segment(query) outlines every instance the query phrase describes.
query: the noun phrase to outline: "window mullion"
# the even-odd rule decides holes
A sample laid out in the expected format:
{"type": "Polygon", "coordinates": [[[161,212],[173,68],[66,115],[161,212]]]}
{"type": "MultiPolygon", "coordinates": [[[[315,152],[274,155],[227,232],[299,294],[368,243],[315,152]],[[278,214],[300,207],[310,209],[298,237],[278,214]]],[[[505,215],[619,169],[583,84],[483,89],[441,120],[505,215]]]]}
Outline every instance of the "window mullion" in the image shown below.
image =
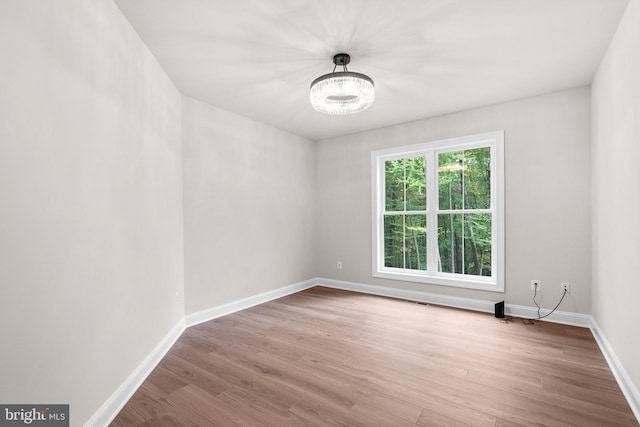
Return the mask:
{"type": "Polygon", "coordinates": [[[403,244],[403,268],[407,269],[407,248],[406,244],[407,240],[406,229],[406,223],[407,201],[407,182],[406,163],[407,163],[406,158],[403,161],[403,213],[404,211],[402,227],[403,226],[402,234],[403,238],[402,246],[403,244]]]}
{"type": "Polygon", "coordinates": [[[407,252],[406,243],[407,239],[406,230],[406,214],[402,216],[403,220],[402,224],[403,228],[403,235],[402,233],[403,239],[403,268],[407,269],[407,252]]]}
{"type": "Polygon", "coordinates": [[[407,208],[407,186],[406,165],[406,159],[403,159],[403,211],[406,212],[407,208]]]}
{"type": "Polygon", "coordinates": [[[436,155],[433,150],[426,153],[426,171],[427,193],[427,272],[434,273],[438,271],[438,260],[437,221],[438,197],[438,177],[436,159],[436,155]]]}
{"type": "Polygon", "coordinates": [[[384,221],[386,208],[385,199],[386,190],[385,173],[385,163],[383,159],[380,159],[377,167],[378,184],[382,191],[377,193],[378,199],[377,210],[380,214],[376,216],[375,221],[377,222],[376,229],[378,233],[378,241],[377,263],[383,266],[385,265],[384,244],[385,243],[384,230],[384,221]]]}
{"type": "MultiPolygon", "coordinates": [[[[465,215],[463,212],[461,215],[461,264],[461,274],[466,274],[465,249],[465,215]]],[[[462,193],[461,195],[462,205],[461,207],[463,211],[466,210],[467,206],[464,169],[465,167],[465,151],[462,151],[462,158],[460,166],[461,166],[460,170],[461,188],[462,193]]]]}

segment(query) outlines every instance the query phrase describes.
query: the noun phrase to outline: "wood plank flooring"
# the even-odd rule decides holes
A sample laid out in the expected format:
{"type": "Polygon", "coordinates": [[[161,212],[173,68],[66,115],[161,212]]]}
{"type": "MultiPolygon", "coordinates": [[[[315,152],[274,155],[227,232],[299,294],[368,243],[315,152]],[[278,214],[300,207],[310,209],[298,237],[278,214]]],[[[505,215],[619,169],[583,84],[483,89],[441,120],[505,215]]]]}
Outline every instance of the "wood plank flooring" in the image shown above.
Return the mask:
{"type": "Polygon", "coordinates": [[[342,426],[391,427],[442,426],[634,426],[638,425],[589,330],[544,322],[527,324],[519,318],[507,323],[491,315],[317,287],[187,329],[113,422],[111,426],[342,426]]]}

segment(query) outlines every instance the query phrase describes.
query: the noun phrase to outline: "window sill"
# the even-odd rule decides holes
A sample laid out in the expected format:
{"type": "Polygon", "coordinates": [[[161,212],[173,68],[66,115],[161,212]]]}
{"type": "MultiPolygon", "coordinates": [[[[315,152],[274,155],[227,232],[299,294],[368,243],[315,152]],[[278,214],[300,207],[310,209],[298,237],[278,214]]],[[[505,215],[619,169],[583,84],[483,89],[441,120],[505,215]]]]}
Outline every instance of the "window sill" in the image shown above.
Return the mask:
{"type": "Polygon", "coordinates": [[[504,293],[504,284],[490,278],[480,278],[476,280],[469,278],[451,277],[454,276],[445,273],[441,273],[437,275],[431,275],[401,271],[394,271],[390,269],[387,269],[373,272],[372,276],[378,278],[436,285],[462,288],[504,293]]]}

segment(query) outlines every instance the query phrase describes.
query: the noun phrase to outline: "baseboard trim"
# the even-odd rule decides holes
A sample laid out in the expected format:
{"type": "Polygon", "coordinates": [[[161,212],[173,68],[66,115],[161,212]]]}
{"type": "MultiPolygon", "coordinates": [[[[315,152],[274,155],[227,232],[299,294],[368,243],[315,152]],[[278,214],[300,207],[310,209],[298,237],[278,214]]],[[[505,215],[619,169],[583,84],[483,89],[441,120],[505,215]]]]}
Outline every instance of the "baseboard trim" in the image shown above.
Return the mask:
{"type": "Polygon", "coordinates": [[[317,280],[314,278],[301,282],[249,297],[187,315],[185,319],[186,328],[192,326],[254,306],[260,304],[279,298],[316,286],[317,280]]]}
{"type": "Polygon", "coordinates": [[[137,390],[148,376],[162,359],[177,340],[185,329],[184,318],[179,321],[163,339],[131,374],[84,425],[85,427],[104,426],[109,425],[137,390]]]}
{"type": "MultiPolygon", "coordinates": [[[[320,286],[369,294],[434,304],[483,312],[493,312],[494,302],[450,296],[358,283],[322,278],[318,278],[316,283],[320,286]]],[[[567,312],[557,311],[546,318],[541,320],[575,326],[589,328],[602,352],[613,374],[636,418],[640,423],[640,394],[593,317],[589,315],[567,312]]],[[[537,318],[537,308],[509,304],[505,304],[505,314],[526,318],[537,318]]],[[[541,315],[547,314],[550,310],[541,309],[541,315]]]]}
{"type": "Polygon", "coordinates": [[[83,426],[88,427],[96,427],[109,425],[173,345],[184,331],[188,327],[266,302],[316,286],[318,280],[315,278],[253,296],[185,316],[163,339],[132,373],[83,426]]]}
{"type": "MultiPolygon", "coordinates": [[[[176,325],[88,421],[83,425],[87,427],[106,426],[113,420],[177,340],[186,328],[260,304],[317,286],[322,286],[337,289],[458,308],[490,313],[494,311],[495,302],[373,285],[322,278],[315,278],[187,315],[176,325]]],[[[640,394],[623,367],[606,338],[591,315],[557,311],[543,320],[557,323],[590,328],[614,376],[638,421],[640,422],[640,394]]],[[[505,304],[505,314],[527,318],[537,318],[537,308],[505,304]]],[[[546,314],[550,310],[541,310],[541,314],[546,314]]]]}
{"type": "MultiPolygon", "coordinates": [[[[544,321],[586,328],[590,328],[591,324],[591,315],[561,311],[556,311],[547,317],[540,320],[544,321]]],[[[523,318],[536,319],[538,316],[537,307],[522,306],[510,304],[505,304],[505,314],[523,318]]],[[[552,310],[546,309],[541,309],[540,312],[541,316],[547,315],[552,310]]]]}
{"type": "MultiPolygon", "coordinates": [[[[490,301],[443,295],[431,293],[358,283],[322,278],[318,278],[318,285],[333,288],[407,300],[465,309],[490,313],[494,313],[494,306],[497,301],[490,301]]],[[[582,314],[568,312],[557,311],[542,320],[557,323],[588,328],[591,326],[591,316],[582,314]]],[[[505,304],[505,314],[526,318],[537,318],[537,308],[509,304],[505,304]]],[[[551,310],[541,310],[542,315],[546,314],[551,310]]]]}
{"type": "Polygon", "coordinates": [[[320,286],[369,294],[413,301],[466,309],[484,312],[494,312],[494,302],[458,297],[394,288],[367,284],[344,281],[323,278],[319,278],[317,284],[320,286]]]}
{"type": "Polygon", "coordinates": [[[640,393],[624,368],[596,321],[592,317],[590,329],[614,376],[634,414],[640,424],[640,393]]]}

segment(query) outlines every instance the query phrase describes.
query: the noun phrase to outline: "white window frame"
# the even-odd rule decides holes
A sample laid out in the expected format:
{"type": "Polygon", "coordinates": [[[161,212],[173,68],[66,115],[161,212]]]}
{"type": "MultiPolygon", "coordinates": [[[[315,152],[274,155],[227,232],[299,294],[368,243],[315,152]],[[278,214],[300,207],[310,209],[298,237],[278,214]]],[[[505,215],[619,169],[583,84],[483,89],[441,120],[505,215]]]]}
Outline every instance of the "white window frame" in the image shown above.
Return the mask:
{"type": "Polygon", "coordinates": [[[505,245],[504,232],[504,130],[480,134],[375,151],[371,153],[372,179],[372,273],[373,277],[499,292],[504,292],[504,249],[505,245]],[[492,277],[453,273],[437,272],[438,245],[437,240],[437,231],[438,199],[438,178],[437,157],[439,153],[453,151],[474,149],[475,148],[490,147],[491,155],[491,207],[481,211],[492,215],[492,277]],[[385,181],[384,177],[386,160],[426,156],[427,194],[427,271],[412,270],[399,268],[392,268],[384,266],[384,227],[385,181]]]}

